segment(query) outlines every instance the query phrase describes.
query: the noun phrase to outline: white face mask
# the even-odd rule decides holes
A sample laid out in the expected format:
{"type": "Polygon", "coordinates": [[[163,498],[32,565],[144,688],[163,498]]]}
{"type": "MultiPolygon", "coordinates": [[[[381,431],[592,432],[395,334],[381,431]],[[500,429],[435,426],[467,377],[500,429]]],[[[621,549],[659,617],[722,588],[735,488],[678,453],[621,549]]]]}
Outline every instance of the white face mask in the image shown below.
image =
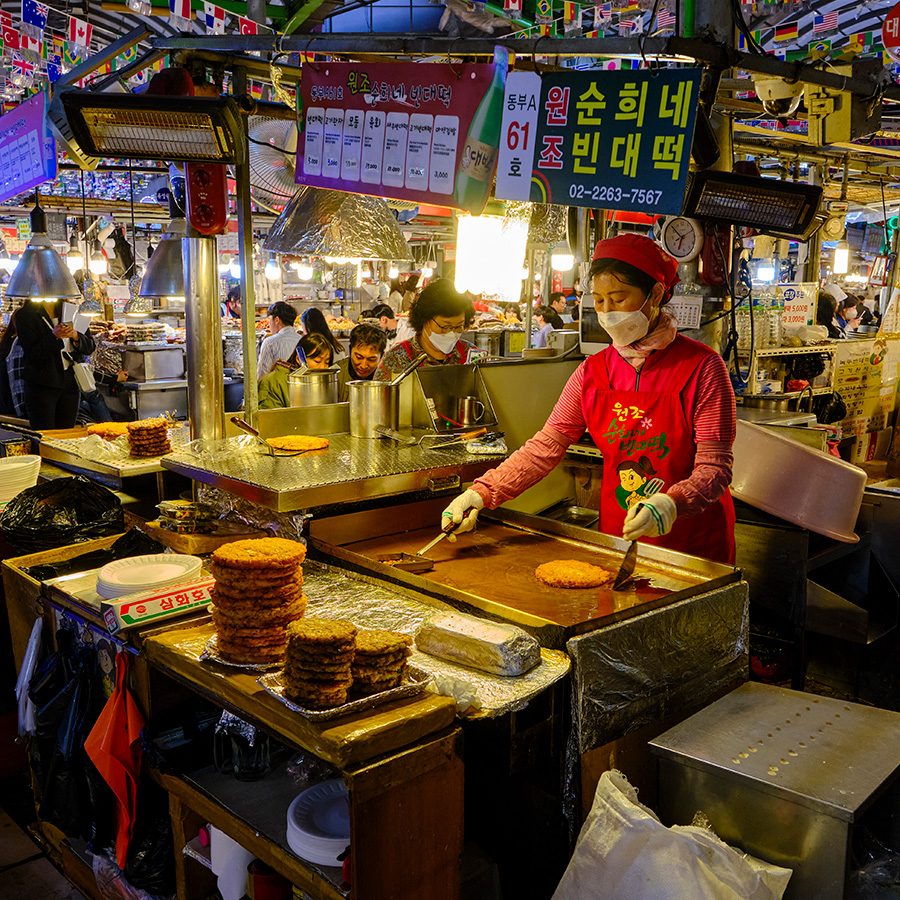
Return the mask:
{"type": "Polygon", "coordinates": [[[439,333],[433,332],[428,335],[428,339],[433,346],[440,352],[447,355],[452,351],[461,337],[460,333],[455,332],[439,333]]]}
{"type": "Polygon", "coordinates": [[[649,293],[642,306],[637,310],[625,312],[597,312],[597,317],[600,324],[609,335],[615,345],[621,347],[626,346],[644,337],[649,329],[650,321],[642,310],[650,299],[649,293]]]}

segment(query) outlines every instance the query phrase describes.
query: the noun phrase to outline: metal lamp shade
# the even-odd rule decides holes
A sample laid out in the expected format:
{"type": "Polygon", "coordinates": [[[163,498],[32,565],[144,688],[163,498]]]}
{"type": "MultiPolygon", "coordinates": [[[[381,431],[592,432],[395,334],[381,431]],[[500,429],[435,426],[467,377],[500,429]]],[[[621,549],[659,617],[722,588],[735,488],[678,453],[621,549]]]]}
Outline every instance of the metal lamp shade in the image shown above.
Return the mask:
{"type": "Polygon", "coordinates": [[[294,195],[273,225],[263,245],[265,250],[277,253],[357,259],[404,260],[413,258],[410,249],[388,204],[381,198],[322,189],[303,188],[294,195]]]}
{"type": "Polygon", "coordinates": [[[138,293],[141,298],[172,297],[184,297],[185,293],[183,261],[182,260],[182,242],[180,236],[170,235],[160,241],[147,263],[138,293]]]}
{"type": "Polygon", "coordinates": [[[20,298],[37,298],[74,299],[82,295],[66,263],[59,254],[46,234],[34,234],[11,275],[6,292],[7,297],[20,298]]]}

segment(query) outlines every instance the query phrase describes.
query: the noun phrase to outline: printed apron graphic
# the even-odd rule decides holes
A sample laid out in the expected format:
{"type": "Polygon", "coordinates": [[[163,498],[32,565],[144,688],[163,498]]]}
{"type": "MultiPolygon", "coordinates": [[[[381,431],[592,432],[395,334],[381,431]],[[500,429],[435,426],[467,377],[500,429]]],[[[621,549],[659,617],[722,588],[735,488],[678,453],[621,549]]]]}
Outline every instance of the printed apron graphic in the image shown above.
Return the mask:
{"type": "Polygon", "coordinates": [[[666,431],[654,430],[653,420],[642,407],[625,405],[617,401],[612,406],[609,425],[602,437],[610,444],[617,444],[620,452],[628,455],[615,465],[619,483],[615,489],[616,500],[621,509],[627,510],[663,489],[667,483],[658,474],[658,468],[654,465],[669,455],[666,431]]]}

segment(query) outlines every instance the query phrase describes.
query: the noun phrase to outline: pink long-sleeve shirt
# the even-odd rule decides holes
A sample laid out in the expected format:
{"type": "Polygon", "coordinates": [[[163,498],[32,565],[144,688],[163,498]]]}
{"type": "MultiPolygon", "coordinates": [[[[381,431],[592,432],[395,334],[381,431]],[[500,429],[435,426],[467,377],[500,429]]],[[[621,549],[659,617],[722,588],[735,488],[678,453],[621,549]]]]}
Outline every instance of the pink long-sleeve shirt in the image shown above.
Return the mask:
{"type": "MultiPolygon", "coordinates": [[[[736,428],[736,410],[733,391],[724,361],[712,353],[697,372],[697,389],[693,407],[684,411],[688,422],[692,422],[696,450],[693,470],[689,477],[672,485],[667,492],[674,501],[679,515],[688,515],[701,511],[720,497],[731,483],[733,459],[732,449],[736,428]]],[[[571,444],[579,441],[586,431],[581,399],[586,363],[582,363],[570,378],[543,428],[504,462],[475,481],[473,487],[488,508],[494,508],[517,496],[541,480],[562,460],[571,444]]],[[[633,390],[633,368],[624,366],[618,376],[611,375],[611,388],[624,390],[633,390]]]]}

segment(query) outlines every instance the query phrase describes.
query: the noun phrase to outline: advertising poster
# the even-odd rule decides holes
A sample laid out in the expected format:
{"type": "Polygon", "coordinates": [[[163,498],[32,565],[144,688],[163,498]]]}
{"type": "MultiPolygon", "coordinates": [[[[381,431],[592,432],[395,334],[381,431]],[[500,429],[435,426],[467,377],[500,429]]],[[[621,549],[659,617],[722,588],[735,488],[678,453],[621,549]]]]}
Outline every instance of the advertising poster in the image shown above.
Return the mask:
{"type": "Polygon", "coordinates": [[[301,88],[303,110],[295,179],[299,184],[452,207],[480,214],[489,196],[496,164],[508,55],[500,50],[493,64],[399,63],[332,63],[304,66],[301,88]]]}
{"type": "Polygon", "coordinates": [[[544,73],[514,72],[508,77],[503,108],[496,194],[497,198],[674,215],[681,211],[690,158],[700,83],[700,69],[666,69],[649,71],[624,70],[544,73]]]}
{"type": "Polygon", "coordinates": [[[55,142],[46,124],[46,94],[38,93],[0,117],[0,201],[4,201],[56,177],[57,171],[57,159],[55,142]]]}

